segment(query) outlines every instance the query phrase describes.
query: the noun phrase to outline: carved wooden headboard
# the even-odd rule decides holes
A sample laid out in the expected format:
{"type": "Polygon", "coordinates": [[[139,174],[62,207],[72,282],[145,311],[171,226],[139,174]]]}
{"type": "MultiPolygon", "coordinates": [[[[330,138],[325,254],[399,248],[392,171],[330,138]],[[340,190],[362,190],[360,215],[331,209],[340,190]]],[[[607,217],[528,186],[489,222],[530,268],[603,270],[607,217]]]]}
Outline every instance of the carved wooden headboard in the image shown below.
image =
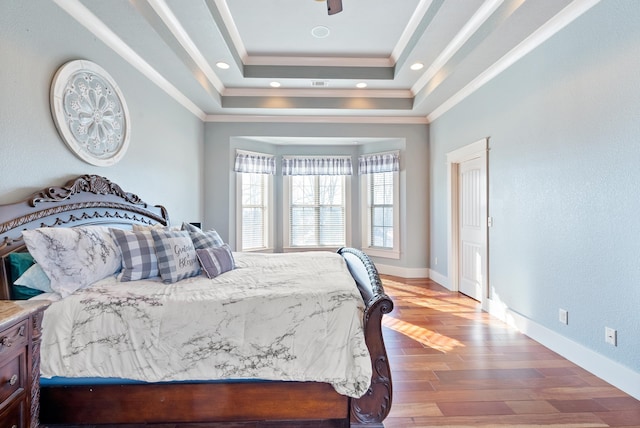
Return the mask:
{"type": "Polygon", "coordinates": [[[41,227],[73,227],[83,225],[105,225],[126,227],[135,224],[145,224],[150,225],[158,223],[165,225],[169,223],[168,214],[163,206],[150,206],[134,194],[123,191],[121,187],[104,177],[93,175],[84,175],[69,181],[62,186],[48,187],[32,194],[24,200],[15,203],[0,205],[0,256],[3,260],[0,264],[0,299],[8,299],[9,293],[7,277],[7,262],[4,256],[12,252],[23,250],[22,230],[41,227]]]}

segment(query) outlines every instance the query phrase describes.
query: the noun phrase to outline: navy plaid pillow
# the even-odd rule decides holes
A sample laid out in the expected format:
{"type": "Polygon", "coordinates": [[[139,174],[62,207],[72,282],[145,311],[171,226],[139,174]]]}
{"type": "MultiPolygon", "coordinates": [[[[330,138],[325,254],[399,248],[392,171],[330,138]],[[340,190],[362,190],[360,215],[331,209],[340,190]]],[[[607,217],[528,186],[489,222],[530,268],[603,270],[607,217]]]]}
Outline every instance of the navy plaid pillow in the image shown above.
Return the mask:
{"type": "Polygon", "coordinates": [[[111,234],[121,250],[123,267],[120,281],[125,282],[139,280],[152,277],[157,277],[159,273],[154,241],[150,231],[131,231],[116,229],[111,229],[111,234]]]}
{"type": "Polygon", "coordinates": [[[204,249],[197,249],[196,252],[202,268],[210,279],[214,278],[222,273],[235,269],[235,264],[230,247],[226,243],[221,246],[208,248],[204,249]]]}
{"type": "Polygon", "coordinates": [[[203,231],[199,228],[188,223],[184,222],[182,225],[182,230],[188,232],[191,238],[196,249],[201,249],[220,246],[224,243],[219,234],[215,230],[203,231]]]}
{"type": "Polygon", "coordinates": [[[164,283],[173,283],[186,278],[197,275],[201,272],[194,245],[187,231],[178,231],[160,230],[152,229],[151,232],[154,241],[160,275],[164,283]]]}

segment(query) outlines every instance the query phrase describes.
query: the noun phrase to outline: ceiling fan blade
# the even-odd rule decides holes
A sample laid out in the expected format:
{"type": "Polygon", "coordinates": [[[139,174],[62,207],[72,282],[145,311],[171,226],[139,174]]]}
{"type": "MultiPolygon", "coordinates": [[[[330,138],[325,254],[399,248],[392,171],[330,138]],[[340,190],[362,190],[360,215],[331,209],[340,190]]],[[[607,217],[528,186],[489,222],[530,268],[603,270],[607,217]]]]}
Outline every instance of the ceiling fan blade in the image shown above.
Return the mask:
{"type": "Polygon", "coordinates": [[[331,15],[335,14],[342,11],[343,10],[342,5],[342,0],[327,0],[328,14],[331,15]]]}

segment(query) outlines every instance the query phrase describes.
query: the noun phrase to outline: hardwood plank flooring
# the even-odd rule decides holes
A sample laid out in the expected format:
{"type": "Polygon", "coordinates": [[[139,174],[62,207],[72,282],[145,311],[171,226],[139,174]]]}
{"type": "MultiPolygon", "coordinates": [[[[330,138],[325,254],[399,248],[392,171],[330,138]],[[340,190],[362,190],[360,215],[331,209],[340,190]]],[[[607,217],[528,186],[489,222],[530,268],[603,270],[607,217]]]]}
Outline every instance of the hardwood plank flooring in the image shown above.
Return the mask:
{"type": "Polygon", "coordinates": [[[394,301],[394,310],[383,319],[383,333],[392,368],[393,388],[393,402],[391,411],[384,424],[386,428],[453,427],[588,428],[613,427],[640,428],[640,402],[482,311],[478,302],[458,293],[452,293],[429,279],[405,279],[383,275],[384,288],[394,301]]]}

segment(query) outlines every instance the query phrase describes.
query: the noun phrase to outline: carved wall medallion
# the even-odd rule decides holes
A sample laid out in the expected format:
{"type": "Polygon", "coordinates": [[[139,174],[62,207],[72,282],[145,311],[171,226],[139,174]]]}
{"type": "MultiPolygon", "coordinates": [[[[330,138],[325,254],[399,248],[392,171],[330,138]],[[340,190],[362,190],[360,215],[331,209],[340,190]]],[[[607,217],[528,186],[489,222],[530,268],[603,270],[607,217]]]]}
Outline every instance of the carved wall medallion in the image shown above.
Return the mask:
{"type": "Polygon", "coordinates": [[[51,111],[56,126],[60,135],[66,144],[80,159],[97,166],[109,166],[118,162],[124,155],[128,147],[130,136],[130,124],[129,113],[123,96],[118,86],[108,73],[95,63],[83,60],[75,60],[67,63],[60,67],[53,78],[50,94],[51,111]]]}

